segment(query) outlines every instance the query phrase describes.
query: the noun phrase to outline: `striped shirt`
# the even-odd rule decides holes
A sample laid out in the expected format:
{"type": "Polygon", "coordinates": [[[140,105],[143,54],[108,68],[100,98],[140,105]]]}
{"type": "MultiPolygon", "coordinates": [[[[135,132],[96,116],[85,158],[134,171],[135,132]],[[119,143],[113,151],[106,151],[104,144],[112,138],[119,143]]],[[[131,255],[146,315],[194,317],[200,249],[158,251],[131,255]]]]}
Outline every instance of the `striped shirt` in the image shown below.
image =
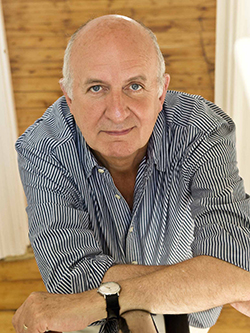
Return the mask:
{"type": "MultiPolygon", "coordinates": [[[[105,273],[113,264],[134,263],[145,265],[172,265],[200,255],[214,256],[249,271],[250,267],[250,201],[237,170],[235,146],[235,127],[233,122],[220,108],[199,96],[170,91],[166,95],[163,108],[159,115],[149,142],[146,155],[140,163],[135,183],[133,209],[131,210],[122,195],[116,187],[108,170],[99,165],[85,141],[70,112],[64,97],[59,98],[16,142],[20,173],[28,204],[27,211],[29,219],[29,236],[42,277],[48,291],[55,293],[77,293],[98,287],[105,273]]],[[[203,328],[212,326],[218,318],[221,308],[215,308],[210,310],[188,315],[190,326],[203,328]]]]}

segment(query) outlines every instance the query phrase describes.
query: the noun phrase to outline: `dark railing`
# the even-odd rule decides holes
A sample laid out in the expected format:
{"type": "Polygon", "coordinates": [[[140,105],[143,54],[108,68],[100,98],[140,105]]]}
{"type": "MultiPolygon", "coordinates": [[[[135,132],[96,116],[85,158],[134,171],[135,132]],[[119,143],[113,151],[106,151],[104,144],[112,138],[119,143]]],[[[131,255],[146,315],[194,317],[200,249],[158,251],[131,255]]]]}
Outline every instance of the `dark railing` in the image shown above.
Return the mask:
{"type": "Polygon", "coordinates": [[[186,314],[183,314],[179,315],[164,315],[165,327],[166,333],[189,333],[189,329],[188,318],[186,314]]]}

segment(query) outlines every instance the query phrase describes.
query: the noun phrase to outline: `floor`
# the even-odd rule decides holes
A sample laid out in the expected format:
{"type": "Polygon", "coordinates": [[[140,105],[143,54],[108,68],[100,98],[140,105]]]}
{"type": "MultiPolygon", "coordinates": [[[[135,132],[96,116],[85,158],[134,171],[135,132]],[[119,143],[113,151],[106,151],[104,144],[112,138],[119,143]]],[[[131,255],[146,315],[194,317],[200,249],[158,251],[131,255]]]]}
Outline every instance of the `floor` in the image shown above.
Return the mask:
{"type": "MultiPolygon", "coordinates": [[[[31,252],[18,260],[15,258],[10,258],[4,261],[0,261],[0,333],[9,333],[14,332],[11,322],[13,315],[15,311],[32,291],[44,291],[45,289],[33,255],[31,252]]],[[[217,323],[210,331],[210,333],[250,333],[250,319],[234,310],[230,305],[226,305],[223,309],[220,317],[217,323]]]]}

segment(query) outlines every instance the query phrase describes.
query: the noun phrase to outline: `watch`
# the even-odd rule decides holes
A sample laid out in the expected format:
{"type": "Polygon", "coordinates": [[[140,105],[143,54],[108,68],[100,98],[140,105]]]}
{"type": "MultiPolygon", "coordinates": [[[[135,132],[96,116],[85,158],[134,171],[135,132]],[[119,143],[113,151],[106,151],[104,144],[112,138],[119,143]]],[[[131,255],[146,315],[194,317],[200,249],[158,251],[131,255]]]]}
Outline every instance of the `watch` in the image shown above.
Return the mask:
{"type": "Polygon", "coordinates": [[[103,296],[106,301],[107,319],[107,320],[118,319],[120,318],[120,310],[119,301],[118,299],[121,288],[119,284],[115,282],[107,282],[101,284],[97,291],[103,296]]]}

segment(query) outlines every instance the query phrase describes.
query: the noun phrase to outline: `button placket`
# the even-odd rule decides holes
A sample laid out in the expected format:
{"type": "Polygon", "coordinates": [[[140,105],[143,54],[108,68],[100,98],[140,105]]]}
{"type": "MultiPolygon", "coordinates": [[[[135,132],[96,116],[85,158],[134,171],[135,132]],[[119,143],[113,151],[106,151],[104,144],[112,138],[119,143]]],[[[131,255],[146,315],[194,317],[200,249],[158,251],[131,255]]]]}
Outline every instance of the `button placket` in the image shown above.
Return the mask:
{"type": "Polygon", "coordinates": [[[134,215],[131,221],[130,227],[129,227],[127,236],[126,251],[126,257],[128,261],[128,263],[135,265],[138,265],[140,261],[140,250],[136,244],[137,242],[136,235],[136,231],[134,223],[135,223],[136,217],[135,215],[134,215]]]}

